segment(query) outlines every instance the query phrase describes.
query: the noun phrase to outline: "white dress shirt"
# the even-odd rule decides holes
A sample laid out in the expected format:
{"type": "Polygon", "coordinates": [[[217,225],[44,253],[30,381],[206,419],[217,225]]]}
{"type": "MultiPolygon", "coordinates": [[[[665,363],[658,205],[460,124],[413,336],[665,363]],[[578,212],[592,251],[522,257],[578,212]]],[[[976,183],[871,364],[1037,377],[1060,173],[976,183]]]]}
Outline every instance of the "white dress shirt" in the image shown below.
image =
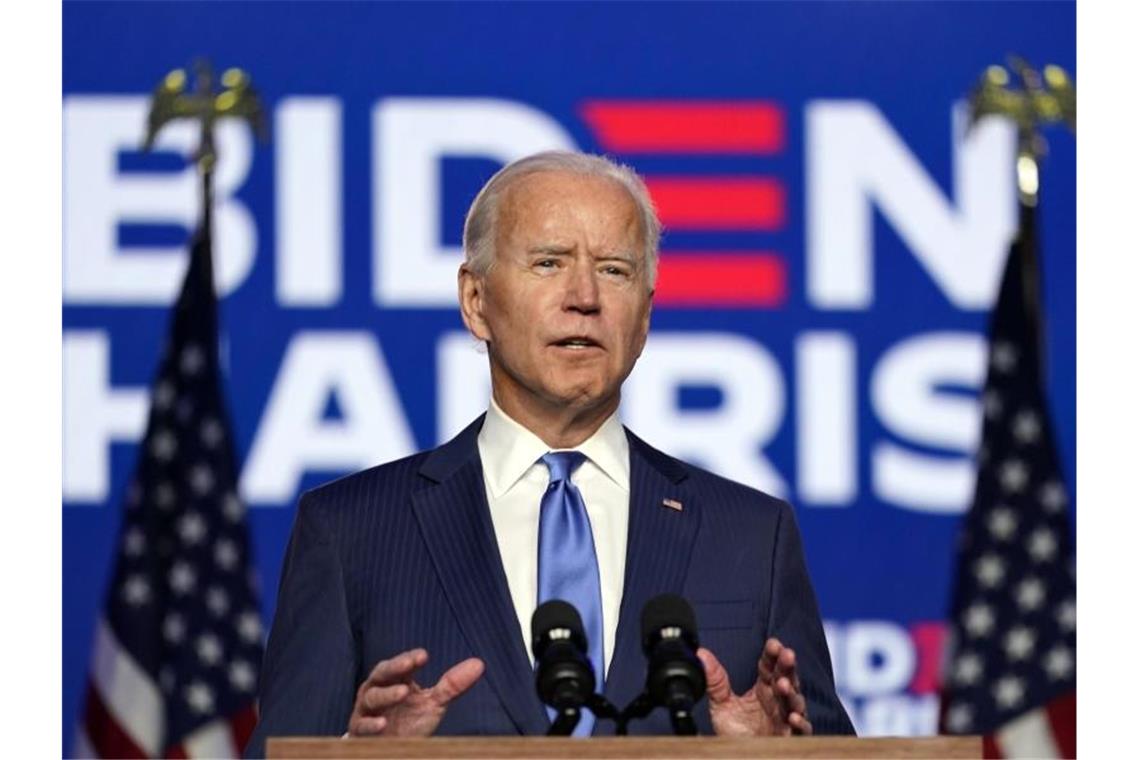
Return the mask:
{"type": "MultiPolygon", "coordinates": [[[[549,470],[539,459],[551,450],[539,437],[506,415],[492,399],[477,441],[491,517],[510,592],[531,660],[531,617],[537,605],[539,522],[541,499],[549,484],[549,470]]],[[[588,439],[574,449],[587,457],[570,478],[582,494],[592,531],[597,557],[600,582],[604,637],[604,659],[607,673],[612,656],[623,587],[628,526],[630,480],[628,439],[615,413],[588,439]]]]}

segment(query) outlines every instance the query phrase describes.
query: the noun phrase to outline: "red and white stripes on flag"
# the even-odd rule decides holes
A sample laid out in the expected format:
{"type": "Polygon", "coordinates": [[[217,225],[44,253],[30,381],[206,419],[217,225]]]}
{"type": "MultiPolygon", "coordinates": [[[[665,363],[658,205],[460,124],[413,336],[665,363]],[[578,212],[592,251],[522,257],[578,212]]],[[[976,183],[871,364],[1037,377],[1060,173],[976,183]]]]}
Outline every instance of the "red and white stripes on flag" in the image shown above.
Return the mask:
{"type": "Polygon", "coordinates": [[[100,618],[96,628],[86,700],[86,711],[74,740],[73,756],[79,758],[135,758],[158,757],[183,758],[213,758],[238,757],[256,723],[256,713],[252,704],[229,717],[219,717],[190,734],[178,745],[168,748],[161,747],[164,732],[164,702],[160,688],[120,645],[106,621],[100,618]]]}
{"type": "Polygon", "coordinates": [[[1075,694],[1070,693],[1054,700],[1047,705],[1028,712],[1014,719],[993,734],[984,737],[984,756],[1004,758],[1076,758],[1076,738],[1075,727],[1076,699],[1075,694]]]}

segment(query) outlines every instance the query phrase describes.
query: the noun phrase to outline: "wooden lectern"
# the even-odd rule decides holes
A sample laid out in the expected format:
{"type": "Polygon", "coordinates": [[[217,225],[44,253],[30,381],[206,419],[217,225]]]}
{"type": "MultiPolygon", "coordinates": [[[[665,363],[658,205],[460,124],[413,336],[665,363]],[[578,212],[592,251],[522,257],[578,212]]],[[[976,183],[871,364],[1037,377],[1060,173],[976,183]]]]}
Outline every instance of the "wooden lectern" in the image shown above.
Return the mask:
{"type": "Polygon", "coordinates": [[[870,738],[830,737],[733,738],[703,737],[607,737],[584,740],[564,738],[528,737],[450,737],[407,739],[301,737],[269,738],[266,755],[272,760],[292,758],[406,758],[410,760],[431,760],[447,758],[554,758],[566,760],[635,760],[657,758],[703,758],[710,759],[761,758],[982,758],[982,737],[870,738]]]}

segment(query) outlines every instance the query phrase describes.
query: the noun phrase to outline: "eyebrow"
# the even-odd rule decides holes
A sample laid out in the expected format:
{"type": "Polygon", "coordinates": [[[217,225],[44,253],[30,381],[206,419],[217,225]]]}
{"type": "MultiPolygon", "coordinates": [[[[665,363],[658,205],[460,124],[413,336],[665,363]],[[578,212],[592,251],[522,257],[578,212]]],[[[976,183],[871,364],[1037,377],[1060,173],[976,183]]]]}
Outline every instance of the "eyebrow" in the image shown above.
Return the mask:
{"type": "Polygon", "coordinates": [[[540,255],[544,254],[551,255],[568,255],[572,253],[572,247],[551,244],[549,245],[541,245],[530,248],[527,252],[528,255],[540,255]]]}
{"type": "Polygon", "coordinates": [[[617,253],[596,257],[595,261],[603,262],[608,261],[619,261],[628,263],[635,266],[639,264],[636,256],[632,254],[621,252],[617,253]]]}
{"type": "MultiPolygon", "coordinates": [[[[540,255],[548,255],[565,256],[573,254],[573,247],[554,244],[535,246],[527,250],[527,256],[540,255]]],[[[636,255],[624,252],[617,252],[593,258],[596,262],[617,261],[624,262],[636,267],[638,263],[636,255]]]]}

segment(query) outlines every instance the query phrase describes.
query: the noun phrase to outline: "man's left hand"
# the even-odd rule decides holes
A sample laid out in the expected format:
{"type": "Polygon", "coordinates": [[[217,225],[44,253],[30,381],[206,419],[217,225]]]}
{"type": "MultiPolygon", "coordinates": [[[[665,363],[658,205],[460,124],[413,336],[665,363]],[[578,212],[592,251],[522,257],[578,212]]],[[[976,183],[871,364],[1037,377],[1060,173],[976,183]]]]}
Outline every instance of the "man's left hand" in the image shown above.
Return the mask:
{"type": "Polygon", "coordinates": [[[769,638],[766,644],[757,665],[758,677],[753,686],[741,695],[733,693],[727,672],[710,650],[701,647],[697,653],[705,668],[711,719],[716,734],[722,736],[773,736],[810,735],[813,729],[806,712],[806,701],[801,693],[796,666],[795,652],[775,638],[769,638]]]}

